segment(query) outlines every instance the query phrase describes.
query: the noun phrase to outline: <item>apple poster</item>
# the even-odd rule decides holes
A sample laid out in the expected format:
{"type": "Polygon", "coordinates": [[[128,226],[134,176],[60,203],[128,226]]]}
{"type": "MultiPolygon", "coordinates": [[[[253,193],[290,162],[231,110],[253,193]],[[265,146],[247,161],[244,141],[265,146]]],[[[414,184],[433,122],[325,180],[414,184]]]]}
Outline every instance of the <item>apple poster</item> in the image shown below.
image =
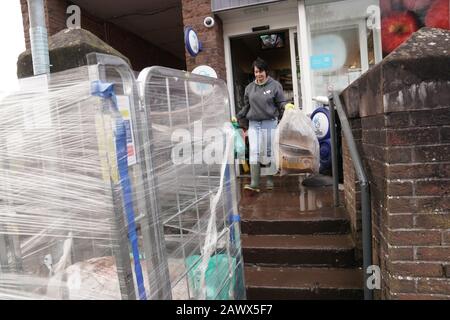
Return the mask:
{"type": "Polygon", "coordinates": [[[380,0],[381,12],[382,18],[381,22],[382,42],[384,56],[390,53],[409,38],[411,34],[423,27],[428,27],[446,29],[450,29],[449,18],[450,14],[450,10],[449,6],[450,0],[380,0]]]}

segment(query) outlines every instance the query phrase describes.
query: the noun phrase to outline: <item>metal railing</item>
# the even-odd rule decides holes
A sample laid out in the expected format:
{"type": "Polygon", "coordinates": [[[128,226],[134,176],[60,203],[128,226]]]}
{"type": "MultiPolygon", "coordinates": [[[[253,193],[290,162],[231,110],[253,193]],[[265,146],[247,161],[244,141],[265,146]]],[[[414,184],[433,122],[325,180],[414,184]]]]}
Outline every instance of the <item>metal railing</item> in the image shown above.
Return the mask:
{"type": "Polygon", "coordinates": [[[373,291],[368,286],[367,281],[369,277],[367,270],[372,264],[372,230],[371,211],[370,188],[366,173],[364,169],[363,163],[358,151],[352,131],[346,114],[343,108],[341,100],[338,92],[334,92],[330,98],[330,124],[332,151],[332,162],[333,184],[334,203],[336,207],[339,206],[339,182],[337,144],[335,110],[337,111],[339,118],[343,135],[348,145],[349,150],[361,190],[362,233],[363,257],[364,289],[364,300],[373,300],[373,291]]]}

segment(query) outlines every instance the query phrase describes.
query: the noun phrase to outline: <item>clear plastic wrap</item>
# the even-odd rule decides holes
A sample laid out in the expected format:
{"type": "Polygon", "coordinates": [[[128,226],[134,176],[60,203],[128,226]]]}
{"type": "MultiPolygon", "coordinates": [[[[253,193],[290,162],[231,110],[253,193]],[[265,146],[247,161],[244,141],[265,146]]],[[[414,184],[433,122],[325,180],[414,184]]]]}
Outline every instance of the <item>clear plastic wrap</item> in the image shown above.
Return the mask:
{"type": "Polygon", "coordinates": [[[318,173],[320,166],[320,146],[311,120],[303,111],[296,107],[292,108],[286,108],[283,117],[278,125],[275,135],[274,147],[275,151],[277,167],[280,171],[280,175],[307,173],[318,173]]]}
{"type": "Polygon", "coordinates": [[[240,256],[239,229],[239,219],[237,208],[236,182],[233,163],[229,158],[234,152],[232,146],[233,136],[231,127],[227,130],[222,130],[230,120],[229,100],[226,85],[223,81],[207,78],[162,67],[153,67],[143,71],[139,78],[142,90],[142,99],[146,108],[147,118],[152,125],[150,140],[154,174],[157,180],[154,187],[161,206],[159,210],[164,232],[165,243],[172,243],[167,249],[168,256],[184,262],[186,268],[180,267],[169,270],[171,274],[178,274],[181,278],[186,277],[191,286],[190,296],[200,299],[236,298],[241,300],[245,295],[243,285],[243,264],[240,256]],[[211,144],[221,144],[226,156],[209,165],[208,148],[211,144]],[[177,147],[184,144],[189,144],[187,155],[183,154],[182,161],[176,165],[169,161],[177,147]],[[207,138],[218,129],[223,133],[222,139],[216,140],[207,138]],[[186,136],[190,137],[188,141],[181,139],[186,136]]]}
{"type": "MultiPolygon", "coordinates": [[[[245,297],[239,236],[239,219],[233,166],[225,162],[208,165],[203,162],[179,164],[172,161],[173,131],[177,129],[193,130],[194,122],[202,121],[204,128],[192,136],[202,135],[210,128],[222,127],[229,119],[228,93],[223,82],[174,70],[154,68],[141,83],[137,82],[128,66],[120,59],[105,55],[92,54],[87,58],[91,65],[54,74],[22,80],[19,91],[0,102],[0,114],[2,121],[0,128],[0,299],[241,299],[245,297]],[[212,89],[198,91],[198,85],[212,89]]],[[[229,138],[224,134],[224,149],[232,152],[228,144],[229,138]]],[[[193,139],[193,143],[204,147],[202,140],[193,139]]]]}

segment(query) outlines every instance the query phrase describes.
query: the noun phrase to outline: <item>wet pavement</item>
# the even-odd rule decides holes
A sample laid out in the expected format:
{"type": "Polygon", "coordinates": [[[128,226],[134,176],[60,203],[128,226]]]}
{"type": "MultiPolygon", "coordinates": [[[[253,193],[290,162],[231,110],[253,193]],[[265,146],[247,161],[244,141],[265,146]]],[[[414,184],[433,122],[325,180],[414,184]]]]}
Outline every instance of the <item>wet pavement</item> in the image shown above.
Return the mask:
{"type": "MultiPolygon", "coordinates": [[[[297,176],[286,176],[282,177],[278,176],[274,177],[275,186],[274,190],[265,190],[265,180],[263,176],[261,180],[261,191],[259,194],[244,190],[244,185],[250,183],[250,177],[244,177],[240,179],[241,190],[240,211],[243,219],[254,219],[275,220],[287,218],[311,218],[314,216],[318,218],[323,214],[326,218],[337,217],[343,217],[343,210],[338,210],[334,208],[333,197],[333,190],[332,186],[318,187],[303,187],[302,182],[306,177],[304,174],[297,176]]],[[[342,190],[340,193],[340,199],[344,198],[342,190]]]]}

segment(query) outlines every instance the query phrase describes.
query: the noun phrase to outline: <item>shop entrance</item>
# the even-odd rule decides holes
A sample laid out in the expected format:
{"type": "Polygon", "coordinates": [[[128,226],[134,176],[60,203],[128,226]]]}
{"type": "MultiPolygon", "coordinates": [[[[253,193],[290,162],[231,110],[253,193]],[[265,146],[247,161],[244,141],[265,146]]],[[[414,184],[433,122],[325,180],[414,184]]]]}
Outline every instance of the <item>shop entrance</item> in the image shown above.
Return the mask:
{"type": "MultiPolygon", "coordinates": [[[[255,80],[252,64],[258,57],[265,60],[269,66],[269,75],[276,80],[282,85],[286,101],[301,107],[300,103],[300,74],[298,46],[297,43],[297,29],[286,29],[272,30],[233,37],[230,38],[230,47],[233,82],[234,110],[235,114],[239,113],[244,106],[244,95],[246,86],[250,83],[255,80]]],[[[275,173],[276,169],[273,163],[270,167],[262,167],[261,175],[271,175],[275,173]]],[[[242,163],[238,172],[246,174],[249,172],[249,167],[242,163]]],[[[248,141],[246,138],[247,150],[248,152],[248,141]]],[[[246,159],[248,162],[248,153],[246,159]]]]}
{"type": "Polygon", "coordinates": [[[246,86],[254,80],[254,76],[251,63],[259,57],[265,60],[269,65],[269,76],[281,83],[287,101],[299,105],[299,80],[298,53],[296,36],[297,34],[294,30],[284,29],[286,30],[268,31],[230,38],[230,42],[232,66],[233,78],[234,102],[236,115],[244,106],[244,94],[246,86]]]}

